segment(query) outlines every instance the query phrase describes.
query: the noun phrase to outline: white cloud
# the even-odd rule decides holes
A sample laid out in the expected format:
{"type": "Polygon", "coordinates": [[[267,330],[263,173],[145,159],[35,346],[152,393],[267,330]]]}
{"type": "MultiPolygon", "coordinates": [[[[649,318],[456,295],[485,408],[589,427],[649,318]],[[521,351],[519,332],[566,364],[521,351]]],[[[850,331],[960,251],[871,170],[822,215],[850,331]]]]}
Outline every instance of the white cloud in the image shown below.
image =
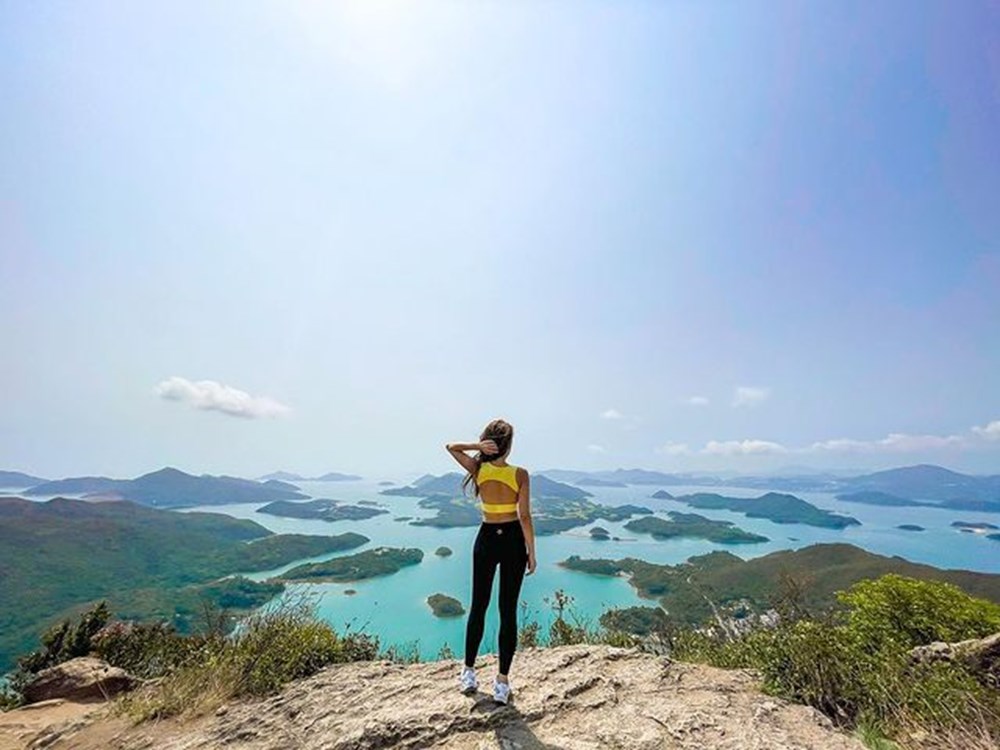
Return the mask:
{"type": "Polygon", "coordinates": [[[871,444],[869,442],[846,438],[838,438],[814,443],[804,450],[820,452],[824,451],[837,452],[843,452],[862,451],[871,444]]]}
{"type": "Polygon", "coordinates": [[[892,433],[885,438],[868,441],[844,438],[830,440],[814,443],[802,452],[883,452],[907,453],[929,451],[959,447],[966,443],[966,439],[957,435],[944,436],[930,435],[914,435],[902,433],[892,433]]]}
{"type": "Polygon", "coordinates": [[[709,441],[702,450],[702,454],[727,456],[744,455],[770,455],[787,453],[788,449],[779,443],[763,440],[748,439],[740,441],[709,441]]]}
{"type": "Polygon", "coordinates": [[[266,396],[253,396],[239,389],[210,380],[192,381],[178,376],[174,376],[159,383],[154,390],[157,395],[166,400],[182,402],[201,410],[217,411],[232,416],[251,419],[265,417],[280,417],[286,415],[291,409],[287,406],[266,396]]]}
{"type": "Polygon", "coordinates": [[[587,450],[594,453],[600,453],[602,454],[607,452],[604,446],[596,444],[591,444],[587,446],[587,450]]]}
{"type": "Polygon", "coordinates": [[[710,402],[708,398],[704,396],[695,395],[697,396],[692,396],[685,400],[687,404],[693,406],[707,406],[710,402]]]}
{"type": "Polygon", "coordinates": [[[927,450],[934,450],[962,445],[966,441],[963,437],[955,435],[946,436],[926,435],[913,435],[898,433],[893,433],[877,442],[880,447],[890,451],[903,452],[917,452],[927,450]]]}
{"type": "MultiPolygon", "coordinates": [[[[692,453],[684,443],[669,443],[656,449],[657,452],[675,455],[742,456],[756,456],[790,454],[840,453],[877,454],[916,454],[975,448],[977,444],[971,435],[940,435],[891,433],[884,438],[871,440],[840,438],[816,442],[804,447],[787,446],[777,442],[755,439],[721,441],[709,440],[701,450],[692,453]]],[[[986,440],[1000,441],[1000,420],[995,420],[982,427],[972,427],[971,432],[986,440]]]]}
{"type": "Polygon", "coordinates": [[[750,407],[761,403],[769,398],[771,389],[760,387],[744,386],[740,386],[735,389],[732,405],[735,407],[750,407]]]}
{"type": "Polygon", "coordinates": [[[605,419],[614,420],[618,420],[623,418],[622,413],[616,409],[610,408],[602,412],[600,416],[605,419]]]}
{"type": "Polygon", "coordinates": [[[978,426],[973,427],[972,431],[979,436],[987,440],[1000,440],[1000,420],[994,420],[982,427],[978,426]]]}
{"type": "Polygon", "coordinates": [[[686,443],[679,443],[668,441],[667,443],[656,448],[656,452],[672,456],[686,455],[690,455],[691,451],[686,443]]]}

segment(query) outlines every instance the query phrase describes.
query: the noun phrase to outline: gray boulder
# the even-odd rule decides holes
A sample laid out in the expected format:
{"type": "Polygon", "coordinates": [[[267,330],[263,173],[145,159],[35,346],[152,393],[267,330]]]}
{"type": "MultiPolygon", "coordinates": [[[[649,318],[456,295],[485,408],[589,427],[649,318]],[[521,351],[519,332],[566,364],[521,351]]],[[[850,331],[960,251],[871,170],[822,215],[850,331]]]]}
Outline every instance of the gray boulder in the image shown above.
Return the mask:
{"type": "Polygon", "coordinates": [[[99,700],[105,700],[135,687],[139,681],[124,670],[110,665],[102,660],[89,657],[78,657],[39,672],[24,688],[23,695],[26,702],[31,703],[59,698],[79,702],[99,700]]]}

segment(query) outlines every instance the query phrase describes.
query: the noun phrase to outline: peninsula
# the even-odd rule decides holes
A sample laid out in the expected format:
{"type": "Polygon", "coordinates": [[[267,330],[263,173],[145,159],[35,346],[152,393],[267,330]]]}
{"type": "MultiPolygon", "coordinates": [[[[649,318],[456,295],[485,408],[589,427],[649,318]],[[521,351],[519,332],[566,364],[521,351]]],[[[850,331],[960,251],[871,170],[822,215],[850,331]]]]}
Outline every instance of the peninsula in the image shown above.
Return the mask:
{"type": "Polygon", "coordinates": [[[18,603],[0,612],[0,670],[9,666],[14,656],[35,648],[39,632],[77,607],[104,598],[124,618],[167,617],[183,632],[193,626],[201,611],[203,599],[234,610],[261,605],[283,589],[279,582],[261,584],[241,579],[219,580],[234,574],[265,571],[303,559],[358,547],[370,540],[355,532],[331,536],[275,534],[257,523],[214,513],[181,513],[151,508],[126,501],[96,503],[62,498],[40,502],[5,496],[0,502],[0,601],[18,603]]]}
{"type": "Polygon", "coordinates": [[[955,584],[973,596],[1000,602],[1000,575],[956,570],[946,570],[893,557],[877,555],[848,544],[815,544],[796,550],[779,551],[745,561],[727,551],[717,551],[691,558],[677,565],[660,565],[633,558],[615,560],[572,556],[558,564],[569,569],[596,575],[625,576],[641,596],[658,600],[677,622],[698,625],[714,615],[704,592],[711,592],[711,601],[718,607],[742,611],[766,612],[786,588],[789,580],[797,581],[802,605],[816,612],[836,604],[836,591],[845,590],[858,581],[893,573],[913,578],[943,581],[955,584]]]}

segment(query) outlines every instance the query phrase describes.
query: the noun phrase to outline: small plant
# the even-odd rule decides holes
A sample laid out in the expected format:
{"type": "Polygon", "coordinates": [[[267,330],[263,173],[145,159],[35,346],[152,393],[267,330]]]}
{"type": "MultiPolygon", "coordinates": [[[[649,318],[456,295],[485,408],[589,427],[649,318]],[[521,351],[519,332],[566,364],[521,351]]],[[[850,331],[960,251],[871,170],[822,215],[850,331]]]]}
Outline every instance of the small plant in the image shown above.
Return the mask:
{"type": "Polygon", "coordinates": [[[529,619],[527,603],[522,600],[520,604],[521,612],[518,619],[520,623],[518,634],[518,648],[534,648],[539,646],[539,642],[540,626],[537,620],[533,618],[529,619]]]}
{"type": "Polygon", "coordinates": [[[419,640],[415,640],[407,643],[393,644],[385,648],[383,652],[379,654],[379,658],[402,664],[415,664],[421,662],[419,646],[419,640]]]}
{"type": "Polygon", "coordinates": [[[8,685],[0,686],[0,712],[11,710],[20,707],[23,702],[20,694],[12,690],[8,685]]]}
{"type": "Polygon", "coordinates": [[[545,603],[549,604],[556,615],[556,619],[551,623],[549,631],[549,645],[553,646],[568,645],[583,643],[589,640],[587,629],[575,615],[572,609],[573,597],[567,594],[561,589],[557,589],[554,593],[552,598],[544,598],[545,603]],[[571,625],[566,618],[567,611],[574,621],[571,625]]]}

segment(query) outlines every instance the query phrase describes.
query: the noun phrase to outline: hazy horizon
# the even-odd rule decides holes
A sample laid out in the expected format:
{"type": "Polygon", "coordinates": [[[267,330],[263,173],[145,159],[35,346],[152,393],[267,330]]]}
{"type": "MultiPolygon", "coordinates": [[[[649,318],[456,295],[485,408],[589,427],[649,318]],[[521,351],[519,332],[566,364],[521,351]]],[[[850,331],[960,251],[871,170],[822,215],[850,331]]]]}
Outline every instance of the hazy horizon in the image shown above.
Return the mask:
{"type": "Polygon", "coordinates": [[[169,465],[194,474],[353,473],[373,477],[453,470],[444,442],[475,440],[486,421],[502,415],[516,426],[512,462],[530,467],[764,473],[789,465],[865,470],[924,463],[1000,475],[1000,65],[995,38],[1000,8],[988,2],[794,3],[406,3],[358,0],[269,4],[124,3],[0,4],[0,292],[4,300],[0,467],[53,478],[94,474],[128,478],[169,465]]]}

